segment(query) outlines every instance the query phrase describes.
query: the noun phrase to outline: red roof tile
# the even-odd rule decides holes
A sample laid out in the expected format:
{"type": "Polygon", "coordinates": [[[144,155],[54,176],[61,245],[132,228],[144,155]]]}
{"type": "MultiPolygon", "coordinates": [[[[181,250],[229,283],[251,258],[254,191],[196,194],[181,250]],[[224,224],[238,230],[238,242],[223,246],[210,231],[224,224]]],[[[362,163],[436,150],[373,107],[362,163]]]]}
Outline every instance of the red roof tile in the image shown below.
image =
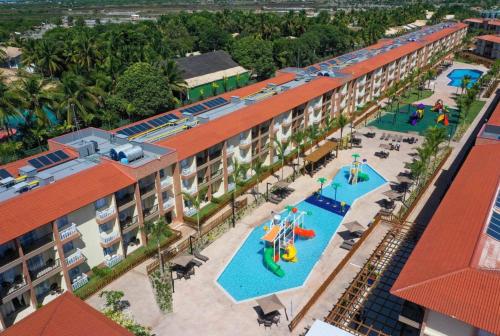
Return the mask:
{"type": "Polygon", "coordinates": [[[481,35],[483,36],[478,36],[477,39],[500,44],[500,36],[498,35],[481,35]]]}
{"type": "Polygon", "coordinates": [[[476,18],[468,18],[470,19],[465,19],[464,22],[466,23],[470,22],[475,23],[483,23],[484,21],[484,19],[476,18]]]}
{"type": "Polygon", "coordinates": [[[40,187],[17,196],[0,203],[0,212],[1,216],[0,227],[0,244],[4,243],[50,222],[112,193],[134,183],[134,180],[111,163],[106,162],[59,180],[49,185],[40,187]]]}
{"type": "Polygon", "coordinates": [[[448,315],[472,325],[496,334],[500,334],[500,272],[477,268],[477,255],[482,249],[485,238],[485,223],[495,196],[500,177],[500,144],[485,144],[473,148],[429,224],[392,288],[391,293],[427,308],[448,315]]]}
{"type": "Polygon", "coordinates": [[[342,83],[340,79],[336,79],[325,77],[319,77],[297,88],[291,89],[271,98],[248,106],[204,124],[183,132],[177,135],[158,142],[156,144],[164,147],[176,149],[179,161],[184,159],[240,133],[253,127],[293,108],[307,101],[320,96],[330,90],[338,86],[342,83]]]}
{"type": "Polygon", "coordinates": [[[92,336],[96,335],[115,336],[131,336],[135,335],[116,323],[68,292],[66,292],[38,310],[12,326],[3,332],[1,336],[92,336]]]}
{"type": "Polygon", "coordinates": [[[494,111],[490,117],[487,123],[487,124],[491,125],[500,126],[500,103],[498,103],[494,111]]]}
{"type": "MultiPolygon", "coordinates": [[[[13,176],[18,176],[19,171],[19,167],[20,168],[24,166],[29,165],[28,160],[45,155],[55,151],[46,151],[34,155],[12,162],[2,166],[0,166],[0,169],[5,169],[13,176]]],[[[68,150],[64,150],[64,151],[69,157],[68,161],[69,160],[77,157],[72,151],[68,150]]],[[[47,166],[43,169],[49,168],[52,166],[47,166]]]]}

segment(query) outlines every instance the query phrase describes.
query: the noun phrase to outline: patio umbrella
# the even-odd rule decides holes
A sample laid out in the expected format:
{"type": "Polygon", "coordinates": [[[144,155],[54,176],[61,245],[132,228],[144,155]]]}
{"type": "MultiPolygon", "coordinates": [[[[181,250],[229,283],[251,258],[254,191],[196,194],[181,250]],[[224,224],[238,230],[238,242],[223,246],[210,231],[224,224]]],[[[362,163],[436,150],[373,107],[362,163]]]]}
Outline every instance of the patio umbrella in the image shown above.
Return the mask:
{"type": "Polygon", "coordinates": [[[284,309],[286,317],[288,321],[288,318],[285,306],[275,294],[259,299],[256,300],[258,305],[259,305],[262,310],[264,315],[283,309],[284,309]]]}
{"type": "Polygon", "coordinates": [[[288,187],[290,183],[285,181],[278,181],[274,186],[279,189],[283,189],[288,187]]]}
{"type": "Polygon", "coordinates": [[[409,178],[406,176],[401,175],[396,177],[396,179],[399,181],[397,182],[403,183],[410,184],[414,182],[409,178]]]}
{"type": "Polygon", "coordinates": [[[189,255],[180,255],[169,261],[172,263],[178,265],[182,267],[186,267],[193,259],[193,257],[189,255]]]}
{"type": "Polygon", "coordinates": [[[364,231],[365,229],[366,228],[357,221],[351,221],[353,222],[349,222],[342,225],[347,228],[349,232],[353,233],[354,232],[360,231],[364,231]]]}
{"type": "Polygon", "coordinates": [[[379,145],[379,147],[387,150],[390,150],[391,146],[390,148],[390,145],[383,143],[379,145]]]}
{"type": "Polygon", "coordinates": [[[395,200],[400,197],[402,196],[402,194],[398,192],[393,190],[390,190],[382,193],[383,195],[388,197],[391,200],[395,200]]]}

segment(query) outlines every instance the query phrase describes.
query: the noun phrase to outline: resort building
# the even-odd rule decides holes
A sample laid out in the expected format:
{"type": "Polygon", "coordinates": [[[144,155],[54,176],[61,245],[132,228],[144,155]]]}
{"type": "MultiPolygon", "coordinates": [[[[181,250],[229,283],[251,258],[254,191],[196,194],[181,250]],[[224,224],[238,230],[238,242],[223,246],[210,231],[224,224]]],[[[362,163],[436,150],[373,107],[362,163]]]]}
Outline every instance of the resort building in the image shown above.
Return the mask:
{"type": "Polygon", "coordinates": [[[412,321],[408,318],[403,318],[409,325],[418,326],[422,331],[421,335],[496,335],[500,334],[500,193],[500,171],[498,163],[500,159],[500,103],[488,122],[483,126],[471,151],[435,213],[433,217],[391,289],[392,294],[418,305],[424,309],[423,321],[412,321]]]}
{"type": "Polygon", "coordinates": [[[500,35],[483,35],[476,38],[476,46],[474,52],[479,55],[487,58],[494,59],[500,59],[500,35]]]}
{"type": "Polygon", "coordinates": [[[190,101],[196,101],[241,87],[246,85],[250,78],[250,72],[234,61],[228,53],[222,50],[180,58],[175,60],[187,85],[187,99],[190,101]]]}
{"type": "Polygon", "coordinates": [[[20,66],[21,60],[22,52],[20,48],[12,47],[8,46],[10,47],[0,47],[3,51],[5,55],[4,60],[0,59],[0,68],[12,69],[16,69],[20,66]]]}
{"type": "Polygon", "coordinates": [[[43,336],[84,336],[95,335],[118,336],[133,336],[134,334],[106,317],[100,312],[91,307],[70,293],[65,293],[47,305],[41,308],[21,322],[11,327],[2,333],[2,336],[18,336],[22,335],[43,336]]]}
{"type": "Polygon", "coordinates": [[[472,30],[478,30],[495,34],[500,34],[500,20],[496,19],[473,18],[472,18],[464,20],[464,23],[468,24],[469,28],[472,30]]]}
{"type": "Polygon", "coordinates": [[[385,40],[361,50],[337,57],[303,69],[289,68],[279,71],[276,77],[144,120],[110,132],[94,128],[89,128],[50,139],[47,152],[11,163],[0,167],[0,278],[1,285],[0,330],[34,311],[38,304],[45,304],[64,291],[74,291],[85,285],[93,267],[112,267],[147,241],[142,228],[145,222],[162,218],[168,223],[181,224],[185,216],[193,216],[197,211],[182,193],[196,195],[200,189],[208,189],[203,205],[235,189],[234,162],[249,164],[246,179],[252,176],[251,163],[261,159],[267,165],[278,163],[278,157],[275,142],[288,142],[296,132],[312,125],[322,126],[326,118],[349,114],[379,97],[395,83],[405,78],[414,70],[428,65],[434,55],[444,51],[450,51],[460,44],[468,26],[461,23],[442,23],[389,40],[385,40]]]}

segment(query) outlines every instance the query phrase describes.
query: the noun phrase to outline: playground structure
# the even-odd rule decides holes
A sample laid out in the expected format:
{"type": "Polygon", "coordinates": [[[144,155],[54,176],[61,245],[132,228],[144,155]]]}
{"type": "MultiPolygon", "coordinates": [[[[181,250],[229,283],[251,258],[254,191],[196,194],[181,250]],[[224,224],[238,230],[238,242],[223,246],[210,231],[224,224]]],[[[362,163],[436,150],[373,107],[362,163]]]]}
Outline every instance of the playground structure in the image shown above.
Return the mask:
{"type": "Polygon", "coordinates": [[[264,227],[266,233],[261,239],[265,242],[264,253],[264,263],[267,268],[276,275],[284,278],[285,272],[278,263],[280,258],[289,262],[298,262],[296,245],[294,240],[298,237],[307,238],[313,238],[315,234],[314,230],[303,228],[304,216],[308,213],[299,211],[295,207],[285,216],[279,215],[275,215],[269,227],[264,227]]]}
{"type": "Polygon", "coordinates": [[[355,159],[354,160],[351,164],[349,171],[348,183],[353,185],[358,183],[359,182],[367,181],[370,179],[369,178],[368,174],[362,172],[362,167],[365,162],[366,164],[366,158],[361,161],[359,161],[360,154],[354,154],[351,156],[355,159]]]}
{"type": "Polygon", "coordinates": [[[422,104],[418,104],[415,111],[410,115],[409,122],[412,126],[414,126],[416,125],[418,121],[422,120],[424,116],[424,111],[425,106],[422,104]]]}
{"type": "Polygon", "coordinates": [[[449,125],[448,112],[448,108],[444,105],[442,100],[438,99],[436,103],[432,109],[434,112],[438,113],[438,115],[436,119],[436,123],[443,123],[443,125],[447,126],[449,125]]]}

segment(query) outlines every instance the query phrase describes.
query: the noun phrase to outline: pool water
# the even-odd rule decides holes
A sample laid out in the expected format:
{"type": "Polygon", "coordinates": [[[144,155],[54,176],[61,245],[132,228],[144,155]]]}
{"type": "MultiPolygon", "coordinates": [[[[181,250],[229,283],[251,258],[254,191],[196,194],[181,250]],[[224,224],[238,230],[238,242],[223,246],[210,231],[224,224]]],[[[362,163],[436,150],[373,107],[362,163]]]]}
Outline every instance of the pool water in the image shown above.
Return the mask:
{"type": "Polygon", "coordinates": [[[461,87],[463,77],[467,75],[470,76],[470,81],[468,85],[467,84],[467,88],[471,88],[477,81],[481,76],[483,73],[482,71],[470,69],[456,69],[451,72],[448,76],[451,80],[449,84],[447,85],[457,87],[461,87]]]}
{"type": "MultiPolygon", "coordinates": [[[[298,262],[291,263],[280,260],[278,263],[285,272],[285,276],[280,278],[267,269],[263,262],[263,250],[264,244],[260,238],[265,234],[264,226],[268,226],[270,222],[265,222],[252,231],[216,281],[236,301],[242,301],[302,286],[307,279],[313,267],[319,259],[343,220],[341,216],[303,201],[295,205],[301,211],[310,211],[311,215],[305,216],[304,227],[315,231],[316,235],[313,239],[297,239],[295,244],[297,251],[298,262]]],[[[351,204],[357,199],[388,182],[369,165],[363,165],[363,172],[369,175],[369,180],[353,185],[347,184],[349,166],[345,166],[338,172],[333,181],[342,184],[337,190],[337,200],[351,204]]],[[[335,192],[331,184],[323,187],[323,195],[334,199],[335,192]]]]}

